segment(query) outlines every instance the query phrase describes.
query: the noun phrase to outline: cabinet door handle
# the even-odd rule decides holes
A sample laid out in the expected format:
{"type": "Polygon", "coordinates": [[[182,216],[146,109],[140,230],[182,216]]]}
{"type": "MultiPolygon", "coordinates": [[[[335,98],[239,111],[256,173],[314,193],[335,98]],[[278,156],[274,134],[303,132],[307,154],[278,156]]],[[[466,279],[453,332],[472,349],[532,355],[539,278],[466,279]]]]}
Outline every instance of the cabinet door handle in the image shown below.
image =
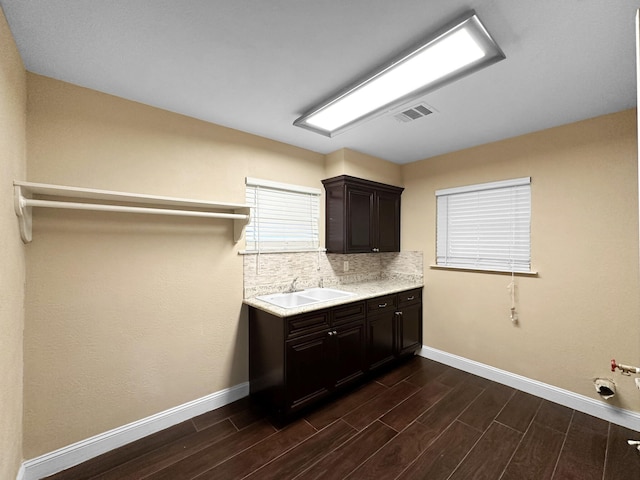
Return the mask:
{"type": "Polygon", "coordinates": [[[415,298],[415,296],[410,296],[412,297],[408,297],[407,300],[408,301],[414,300],[415,298]]]}
{"type": "Polygon", "coordinates": [[[389,304],[385,303],[382,303],[384,304],[379,304],[378,307],[380,308],[384,308],[389,304]]]}
{"type": "Polygon", "coordinates": [[[330,331],[328,333],[329,336],[333,336],[334,332],[330,331]]]}
{"type": "Polygon", "coordinates": [[[335,329],[333,332],[334,335],[337,335],[337,331],[335,329]]]}
{"type": "Polygon", "coordinates": [[[379,252],[379,248],[373,248],[372,251],[375,252],[379,252]]]}

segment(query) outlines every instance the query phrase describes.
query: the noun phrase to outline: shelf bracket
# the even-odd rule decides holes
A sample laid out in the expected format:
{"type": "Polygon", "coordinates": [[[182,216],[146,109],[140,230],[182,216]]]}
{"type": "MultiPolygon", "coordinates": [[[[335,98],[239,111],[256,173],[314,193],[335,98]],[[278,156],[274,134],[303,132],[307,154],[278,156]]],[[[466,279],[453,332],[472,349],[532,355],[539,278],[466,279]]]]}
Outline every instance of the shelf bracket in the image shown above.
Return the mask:
{"type": "Polygon", "coordinates": [[[241,208],[233,210],[235,214],[239,214],[246,215],[246,219],[234,219],[234,242],[236,243],[240,241],[244,235],[245,230],[247,226],[250,222],[251,216],[251,208],[249,207],[241,208]]]}
{"type": "Polygon", "coordinates": [[[18,216],[20,233],[22,241],[26,244],[32,242],[32,207],[27,206],[25,198],[22,191],[22,187],[18,185],[14,185],[14,206],[16,215],[18,216]]]}

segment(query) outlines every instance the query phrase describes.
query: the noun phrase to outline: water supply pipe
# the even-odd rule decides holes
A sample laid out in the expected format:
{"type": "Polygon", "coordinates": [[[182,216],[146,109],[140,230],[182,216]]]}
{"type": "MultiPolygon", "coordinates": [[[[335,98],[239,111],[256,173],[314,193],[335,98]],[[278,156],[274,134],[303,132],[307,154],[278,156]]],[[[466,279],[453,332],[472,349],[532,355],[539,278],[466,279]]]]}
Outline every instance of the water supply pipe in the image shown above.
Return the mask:
{"type": "Polygon", "coordinates": [[[638,374],[640,374],[640,368],[638,367],[625,365],[623,364],[618,364],[615,359],[611,359],[611,372],[615,372],[616,368],[620,369],[621,373],[625,375],[638,374]]]}

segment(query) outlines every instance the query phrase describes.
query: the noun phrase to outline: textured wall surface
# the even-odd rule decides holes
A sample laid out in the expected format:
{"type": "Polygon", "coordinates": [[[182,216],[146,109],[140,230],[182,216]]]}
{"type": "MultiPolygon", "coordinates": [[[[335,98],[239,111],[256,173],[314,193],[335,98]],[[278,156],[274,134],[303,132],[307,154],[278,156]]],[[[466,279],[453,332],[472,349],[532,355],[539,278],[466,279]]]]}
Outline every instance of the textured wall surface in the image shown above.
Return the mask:
{"type": "Polygon", "coordinates": [[[417,162],[404,167],[403,224],[403,249],[425,251],[424,344],[451,353],[591,397],[598,398],[591,380],[596,376],[613,377],[618,385],[618,394],[611,403],[640,412],[640,396],[631,378],[612,374],[608,368],[611,357],[629,364],[640,364],[637,161],[636,119],[634,110],[617,113],[417,162]],[[537,277],[516,277],[516,305],[520,320],[518,326],[510,322],[509,276],[494,274],[429,269],[429,264],[435,262],[435,191],[439,189],[525,176],[532,177],[532,268],[540,273],[537,277]]]}
{"type": "Polygon", "coordinates": [[[0,479],[15,479],[22,459],[23,417],[23,343],[25,264],[25,248],[21,241],[13,203],[13,180],[24,180],[26,176],[26,76],[24,68],[2,10],[0,10],[0,291],[0,479]]]}
{"type": "MultiPolygon", "coordinates": [[[[424,344],[595,398],[591,378],[608,373],[608,359],[640,363],[638,280],[638,226],[635,112],[622,112],[402,166],[393,165],[346,149],[325,157],[318,154],[27,73],[28,99],[27,138],[29,181],[243,203],[245,175],[320,188],[322,178],[344,173],[405,187],[402,204],[402,256],[349,256],[350,272],[340,272],[345,256],[306,254],[303,267],[273,263],[268,256],[237,255],[245,245],[233,243],[230,221],[66,211],[35,211],[33,243],[27,247],[24,358],[24,456],[31,458],[247,380],[247,314],[243,306],[243,272],[248,268],[281,269],[268,280],[275,282],[299,267],[303,286],[317,281],[318,268],[339,281],[366,279],[373,271],[425,274],[424,344]],[[519,177],[532,176],[533,207],[532,216],[533,266],[540,276],[516,278],[519,326],[509,322],[508,276],[428,269],[435,250],[435,189],[519,177]]],[[[640,411],[639,398],[629,379],[617,377],[619,392],[614,404],[640,411]]],[[[11,292],[20,295],[19,236],[11,234],[17,267],[11,292]]],[[[19,389],[7,394],[20,403],[19,389]]],[[[21,355],[16,339],[9,346],[21,355]]],[[[20,433],[19,420],[9,424],[20,433]]],[[[21,374],[10,379],[16,387],[21,374]]]]}
{"type": "Polygon", "coordinates": [[[327,155],[325,160],[326,176],[327,178],[345,174],[370,180],[398,186],[402,186],[402,166],[359,152],[345,148],[343,148],[327,155]]]}
{"type": "MultiPolygon", "coordinates": [[[[233,243],[233,224],[230,220],[169,217],[43,209],[35,211],[33,242],[28,248],[25,345],[25,454],[28,459],[248,380],[247,315],[242,305],[243,259],[237,252],[245,245],[233,243]]],[[[244,203],[246,176],[322,188],[324,156],[28,73],[29,102],[28,121],[29,177],[31,181],[229,202],[244,203]]]]}

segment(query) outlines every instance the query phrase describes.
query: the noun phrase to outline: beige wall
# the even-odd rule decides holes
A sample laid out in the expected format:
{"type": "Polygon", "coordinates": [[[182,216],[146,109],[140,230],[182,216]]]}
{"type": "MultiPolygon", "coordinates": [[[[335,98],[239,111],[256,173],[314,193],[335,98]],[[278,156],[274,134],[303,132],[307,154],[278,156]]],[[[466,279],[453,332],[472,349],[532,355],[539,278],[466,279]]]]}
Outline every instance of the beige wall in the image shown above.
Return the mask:
{"type": "MultiPolygon", "coordinates": [[[[245,175],[321,188],[321,178],[343,174],[404,186],[402,249],[425,251],[425,344],[595,398],[591,377],[610,374],[606,368],[611,357],[630,363],[639,362],[638,239],[635,112],[624,112],[402,166],[346,149],[325,156],[28,73],[28,122],[27,135],[29,180],[42,182],[235,202],[243,202],[245,175]],[[435,247],[434,189],[530,175],[533,180],[533,262],[539,278],[517,278],[520,326],[510,324],[506,276],[429,270],[435,247]]],[[[30,458],[247,380],[247,318],[242,303],[242,260],[232,239],[232,223],[224,220],[165,219],[121,214],[36,210],[33,242],[27,248],[27,274],[25,348],[25,458],[30,458]]],[[[640,403],[628,377],[619,381],[618,405],[640,411],[640,403]]]]}
{"type": "MultiPolygon", "coordinates": [[[[234,244],[232,221],[40,209],[35,211],[33,241],[28,247],[25,346],[25,457],[33,457],[248,380],[247,317],[243,304],[241,244],[234,244]]],[[[321,188],[325,156],[35,75],[28,74],[28,151],[29,181],[244,203],[245,175],[321,188]]]]}
{"type": "Polygon", "coordinates": [[[363,153],[344,148],[331,153],[325,157],[326,177],[332,177],[344,174],[379,182],[398,186],[402,186],[402,174],[401,165],[395,164],[363,153]]]}
{"type": "Polygon", "coordinates": [[[24,180],[26,176],[26,145],[25,141],[26,119],[26,85],[25,70],[3,13],[0,8],[0,239],[0,428],[0,479],[15,479],[22,461],[23,413],[23,338],[24,316],[25,250],[20,238],[13,202],[13,180],[24,180]]]}
{"type": "MultiPolygon", "coordinates": [[[[608,368],[610,358],[633,364],[640,363],[640,330],[639,326],[637,150],[635,110],[630,110],[441,156],[404,166],[402,250],[425,250],[425,276],[424,344],[435,348],[597,399],[591,380],[596,376],[613,376],[608,368]],[[520,177],[532,177],[532,266],[540,273],[537,278],[517,277],[517,308],[520,318],[519,326],[512,325],[509,316],[510,299],[507,289],[510,276],[429,269],[435,250],[435,189],[520,177]]],[[[614,404],[640,412],[640,398],[631,378],[615,374],[619,391],[614,404]]]]}

